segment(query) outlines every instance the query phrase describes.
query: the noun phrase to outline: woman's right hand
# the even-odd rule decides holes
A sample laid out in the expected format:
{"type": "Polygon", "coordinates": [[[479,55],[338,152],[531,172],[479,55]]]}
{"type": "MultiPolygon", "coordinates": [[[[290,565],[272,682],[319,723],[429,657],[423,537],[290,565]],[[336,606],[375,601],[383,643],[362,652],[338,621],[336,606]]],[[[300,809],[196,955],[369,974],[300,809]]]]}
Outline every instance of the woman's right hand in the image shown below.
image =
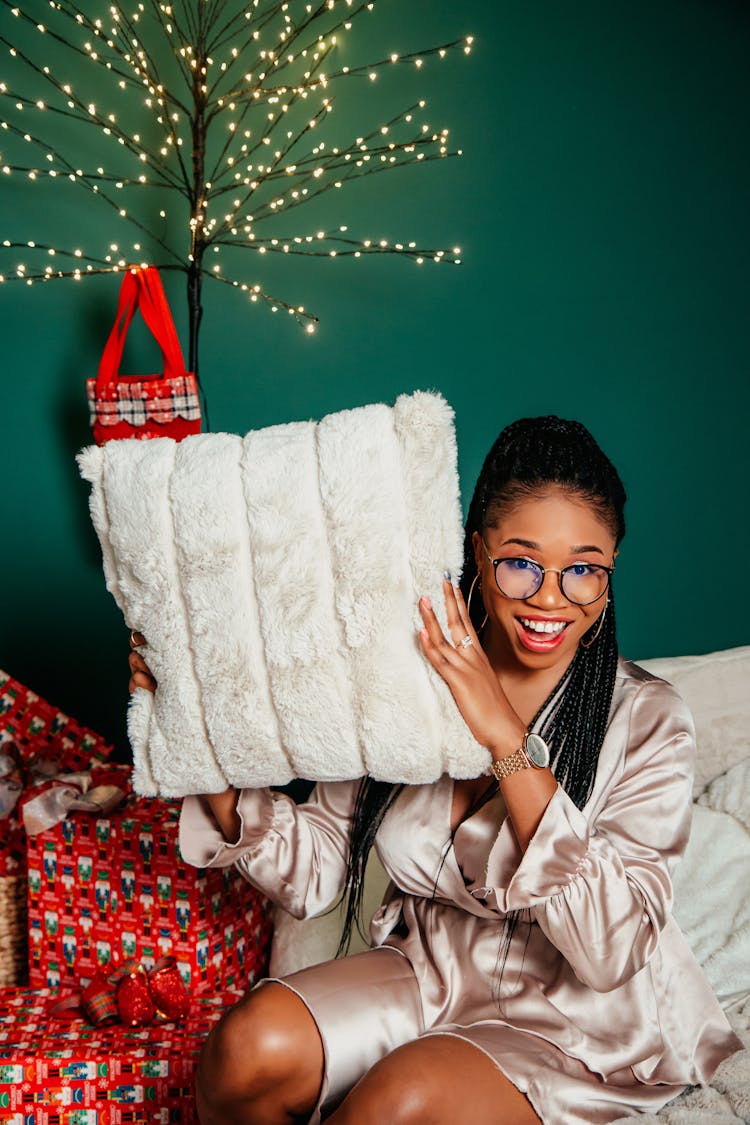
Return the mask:
{"type": "Polygon", "coordinates": [[[137,650],[141,645],[146,644],[146,640],[140,632],[132,631],[130,641],[132,650],[129,656],[129,664],[131,675],[129,682],[129,690],[131,695],[136,688],[144,688],[152,693],[156,691],[157,683],[144,659],[137,650]]]}

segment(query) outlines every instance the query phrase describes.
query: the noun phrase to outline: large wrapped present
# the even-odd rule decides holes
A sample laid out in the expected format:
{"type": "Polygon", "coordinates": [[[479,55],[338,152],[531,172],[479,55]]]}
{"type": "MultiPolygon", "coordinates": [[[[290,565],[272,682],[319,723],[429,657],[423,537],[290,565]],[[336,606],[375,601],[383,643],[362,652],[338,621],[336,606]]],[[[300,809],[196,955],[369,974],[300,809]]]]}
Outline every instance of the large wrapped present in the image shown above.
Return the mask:
{"type": "Polygon", "coordinates": [[[265,972],[272,928],[270,903],[233,868],[199,870],[184,861],[178,845],[179,800],[141,799],[130,792],[120,807],[105,816],[74,813],[53,827],[28,838],[29,984],[38,988],[86,984],[98,972],[133,957],[150,969],[162,956],[173,956],[191,993],[247,986],[265,972]]]}
{"type": "Polygon", "coordinates": [[[89,769],[92,765],[105,762],[113,748],[102,737],[62,712],[4,671],[0,670],[0,987],[21,983],[25,978],[27,958],[26,937],[26,854],[25,835],[19,819],[16,805],[19,797],[40,775],[89,769]]]}
{"type": "Polygon", "coordinates": [[[198,1055],[205,1037],[224,1012],[241,998],[239,990],[194,998],[188,1018],[181,1024],[169,1023],[134,1029],[116,1023],[95,1028],[81,1019],[63,1023],[50,1017],[57,996],[53,990],[0,989],[0,1121],[7,1125],[166,1125],[175,1121],[183,1125],[198,1125],[194,1099],[194,1078],[198,1055]]]}
{"type": "Polygon", "coordinates": [[[9,740],[13,742],[26,762],[45,760],[55,763],[60,771],[84,770],[97,763],[106,762],[113,748],[104,738],[62,712],[5,672],[0,669],[0,745],[9,740]]]}

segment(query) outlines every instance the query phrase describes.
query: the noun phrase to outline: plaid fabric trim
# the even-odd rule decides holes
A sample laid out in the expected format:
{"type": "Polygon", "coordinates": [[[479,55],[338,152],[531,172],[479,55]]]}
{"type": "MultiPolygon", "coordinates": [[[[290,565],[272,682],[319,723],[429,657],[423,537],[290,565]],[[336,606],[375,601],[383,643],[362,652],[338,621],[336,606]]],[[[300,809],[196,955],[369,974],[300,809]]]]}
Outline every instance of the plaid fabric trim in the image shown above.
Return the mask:
{"type": "Polygon", "coordinates": [[[114,383],[105,388],[101,394],[97,396],[96,379],[87,379],[87,391],[91,424],[112,425],[124,421],[134,426],[141,426],[151,421],[163,424],[182,418],[189,421],[200,421],[201,413],[197,384],[194,375],[189,374],[183,377],[168,379],[133,380],[114,383]]]}

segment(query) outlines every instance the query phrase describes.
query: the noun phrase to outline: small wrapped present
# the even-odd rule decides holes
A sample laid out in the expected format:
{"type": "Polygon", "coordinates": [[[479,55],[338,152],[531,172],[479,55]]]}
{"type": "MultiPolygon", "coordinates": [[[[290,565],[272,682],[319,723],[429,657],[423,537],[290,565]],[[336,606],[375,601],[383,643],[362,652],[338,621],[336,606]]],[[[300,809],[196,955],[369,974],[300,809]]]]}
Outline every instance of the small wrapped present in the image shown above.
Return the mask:
{"type": "Polygon", "coordinates": [[[180,1023],[170,1022],[132,1029],[119,1024],[94,1027],[81,1019],[63,1022],[51,1016],[60,1002],[55,990],[9,989],[0,990],[0,1121],[7,1125],[166,1125],[174,1121],[186,1125],[198,1125],[194,1099],[194,1075],[203,1040],[222,1014],[241,998],[242,993],[236,990],[193,998],[189,1015],[180,1023]]]}
{"type": "Polygon", "coordinates": [[[233,868],[200,870],[187,864],[180,853],[178,839],[180,801],[138,798],[130,792],[121,806],[106,815],[92,816],[84,812],[73,813],[53,827],[28,837],[29,982],[33,987],[85,986],[98,972],[109,971],[123,961],[134,958],[148,971],[164,956],[173,956],[190,993],[248,986],[261,976],[266,968],[272,928],[270,903],[233,868]]]}
{"type": "Polygon", "coordinates": [[[0,987],[21,983],[25,979],[27,958],[26,881],[26,845],[25,834],[18,815],[17,802],[24,792],[41,777],[63,772],[89,769],[93,765],[106,762],[113,748],[102,737],[68,716],[0,669],[0,987]]]}

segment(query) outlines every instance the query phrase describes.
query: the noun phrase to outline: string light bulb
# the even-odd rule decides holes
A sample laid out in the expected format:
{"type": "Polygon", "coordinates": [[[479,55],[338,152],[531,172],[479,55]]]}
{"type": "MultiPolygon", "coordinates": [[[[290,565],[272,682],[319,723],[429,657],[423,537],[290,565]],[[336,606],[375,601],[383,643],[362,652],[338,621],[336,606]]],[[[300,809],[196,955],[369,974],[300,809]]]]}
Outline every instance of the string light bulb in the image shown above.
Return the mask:
{"type": "MultiPolygon", "coordinates": [[[[371,0],[329,0],[316,4],[287,0],[230,0],[223,5],[187,0],[178,8],[161,0],[136,3],[134,11],[110,3],[104,17],[94,17],[62,0],[33,0],[11,9],[18,35],[0,34],[12,64],[0,83],[0,127],[10,143],[0,159],[4,176],[22,175],[36,187],[51,180],[85,191],[111,214],[118,241],[98,252],[93,247],[4,242],[0,254],[24,250],[27,260],[2,270],[1,280],[45,281],[121,272],[129,262],[118,247],[127,241],[137,255],[164,269],[181,270],[191,278],[190,365],[196,369],[201,285],[205,278],[228,284],[275,312],[283,309],[312,334],[318,319],[297,302],[282,300],[259,283],[238,276],[240,254],[365,258],[374,253],[407,256],[417,263],[460,261],[460,250],[422,246],[416,241],[353,237],[346,223],[308,233],[296,225],[296,209],[355,180],[395,168],[456,156],[447,129],[434,129],[424,118],[424,98],[352,138],[330,141],[337,96],[344,89],[349,100],[355,78],[370,85],[399,66],[427,75],[431,63],[472,52],[472,35],[414,52],[393,51],[361,65],[338,65],[342,44],[376,6],[371,0]],[[102,149],[101,162],[92,168],[58,124],[67,120],[97,131],[102,149]],[[100,70],[108,79],[98,80],[95,97],[85,95],[86,82],[100,70]],[[208,266],[207,252],[219,254],[208,266]]],[[[370,92],[363,101],[368,113],[377,104],[370,92]]]]}

